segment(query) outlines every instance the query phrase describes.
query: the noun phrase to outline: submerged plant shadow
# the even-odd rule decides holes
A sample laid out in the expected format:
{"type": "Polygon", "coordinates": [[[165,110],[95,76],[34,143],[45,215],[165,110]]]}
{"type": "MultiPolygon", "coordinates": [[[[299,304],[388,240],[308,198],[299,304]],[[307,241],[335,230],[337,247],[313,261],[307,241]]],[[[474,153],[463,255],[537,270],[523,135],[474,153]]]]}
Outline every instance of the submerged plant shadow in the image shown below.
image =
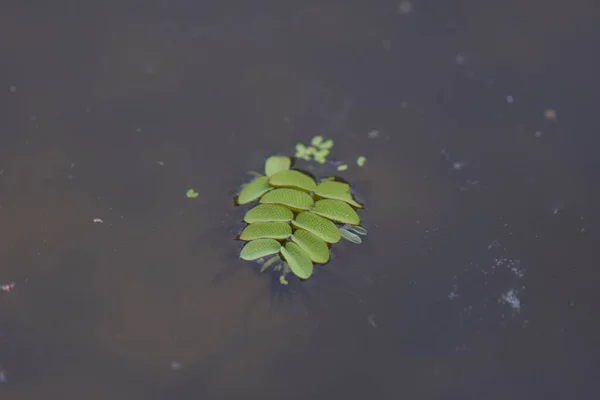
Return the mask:
{"type": "MultiPolygon", "coordinates": [[[[310,279],[302,280],[292,274],[287,275],[287,284],[282,284],[280,280],[281,273],[272,269],[260,273],[261,265],[255,263],[251,268],[259,278],[269,280],[268,290],[255,295],[248,303],[244,314],[249,317],[267,299],[269,310],[288,308],[294,316],[300,312],[308,314],[327,301],[328,294],[333,290],[343,286],[343,279],[328,266],[318,265],[310,279]]],[[[212,284],[222,284],[243,268],[247,268],[249,266],[240,263],[231,265],[216,273],[212,280],[212,284]]]]}

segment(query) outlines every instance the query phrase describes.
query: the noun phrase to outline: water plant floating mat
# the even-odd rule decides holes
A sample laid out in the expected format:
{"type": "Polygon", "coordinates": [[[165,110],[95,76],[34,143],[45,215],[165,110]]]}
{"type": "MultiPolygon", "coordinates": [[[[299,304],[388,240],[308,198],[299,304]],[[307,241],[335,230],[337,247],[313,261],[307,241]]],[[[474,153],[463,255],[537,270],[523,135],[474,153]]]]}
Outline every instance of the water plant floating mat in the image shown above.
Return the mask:
{"type": "MultiPolygon", "coordinates": [[[[286,275],[291,273],[303,280],[310,278],[315,268],[314,264],[324,264],[330,261],[330,248],[342,239],[358,244],[362,242],[361,237],[368,233],[361,225],[360,213],[363,206],[353,197],[349,184],[332,177],[318,179],[305,172],[293,168],[293,159],[287,156],[275,155],[265,159],[264,174],[253,172],[255,178],[243,185],[236,199],[236,206],[250,206],[244,217],[245,226],[238,238],[245,242],[239,257],[248,261],[263,261],[261,273],[269,269],[280,272],[280,283],[287,284],[286,275]]],[[[334,142],[318,136],[311,141],[310,146],[296,145],[296,158],[335,166],[338,171],[347,169],[348,165],[327,159],[334,142]],[[340,165],[347,166],[340,169],[340,165]]],[[[360,156],[358,166],[364,165],[364,157],[360,156]]]]}

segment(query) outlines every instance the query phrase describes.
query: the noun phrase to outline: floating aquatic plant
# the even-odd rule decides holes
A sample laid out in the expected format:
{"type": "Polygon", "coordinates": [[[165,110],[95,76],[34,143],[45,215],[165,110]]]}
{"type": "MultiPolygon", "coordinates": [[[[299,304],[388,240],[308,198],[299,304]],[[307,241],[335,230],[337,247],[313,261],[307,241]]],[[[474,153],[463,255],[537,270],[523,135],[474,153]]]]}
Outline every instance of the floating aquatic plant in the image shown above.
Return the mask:
{"type": "Polygon", "coordinates": [[[186,196],[189,198],[197,198],[199,195],[200,194],[193,189],[188,189],[186,192],[186,196]]]}
{"type": "MultiPolygon", "coordinates": [[[[244,221],[248,224],[239,235],[239,239],[247,242],[241,250],[240,258],[250,261],[260,261],[269,256],[262,264],[261,273],[270,268],[281,273],[280,282],[287,285],[286,275],[291,272],[302,280],[310,278],[314,270],[314,264],[324,264],[330,261],[330,247],[342,239],[358,244],[362,242],[361,236],[368,234],[366,229],[360,225],[361,220],[357,210],[362,208],[361,204],[355,200],[350,190],[350,185],[333,177],[327,177],[317,181],[313,176],[292,167],[292,158],[277,155],[266,158],[264,174],[253,172],[255,179],[242,186],[236,200],[237,205],[256,204],[245,213],[244,221]]],[[[296,147],[296,158],[308,161],[313,160],[321,164],[328,162],[327,157],[333,146],[333,141],[316,136],[308,147],[299,143],[296,147]]],[[[347,164],[331,163],[337,166],[347,164]]]]}

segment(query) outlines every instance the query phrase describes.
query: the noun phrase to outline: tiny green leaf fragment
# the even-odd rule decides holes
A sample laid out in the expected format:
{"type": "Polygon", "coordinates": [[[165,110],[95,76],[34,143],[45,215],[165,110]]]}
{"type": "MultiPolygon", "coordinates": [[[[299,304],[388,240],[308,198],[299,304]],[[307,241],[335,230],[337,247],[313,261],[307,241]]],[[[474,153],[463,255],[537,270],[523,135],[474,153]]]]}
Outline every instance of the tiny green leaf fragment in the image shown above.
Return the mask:
{"type": "Polygon", "coordinates": [[[325,149],[322,149],[316,152],[315,153],[315,157],[325,157],[329,154],[329,150],[325,149]]]}
{"type": "Polygon", "coordinates": [[[332,148],[334,144],[333,140],[329,139],[324,142],[322,142],[319,146],[320,149],[323,149],[328,150],[332,148]]]}
{"type": "Polygon", "coordinates": [[[186,193],[186,196],[189,198],[197,198],[199,195],[200,194],[193,189],[188,189],[186,193]]]}
{"type": "Polygon", "coordinates": [[[289,282],[286,279],[285,275],[283,274],[281,274],[279,279],[280,283],[280,284],[284,285],[288,285],[289,282]]]}
{"type": "Polygon", "coordinates": [[[321,136],[316,136],[312,139],[311,144],[312,146],[316,146],[318,147],[323,141],[323,137],[321,136]]]}
{"type": "Polygon", "coordinates": [[[337,168],[338,171],[346,171],[348,169],[348,165],[346,164],[340,164],[337,168]]]}
{"type": "Polygon", "coordinates": [[[299,143],[299,144],[296,145],[296,152],[295,157],[307,160],[311,159],[310,158],[308,154],[308,150],[305,145],[299,143]]]}
{"type": "Polygon", "coordinates": [[[356,161],[358,166],[361,167],[363,167],[365,164],[367,160],[365,156],[359,156],[356,161]]]}

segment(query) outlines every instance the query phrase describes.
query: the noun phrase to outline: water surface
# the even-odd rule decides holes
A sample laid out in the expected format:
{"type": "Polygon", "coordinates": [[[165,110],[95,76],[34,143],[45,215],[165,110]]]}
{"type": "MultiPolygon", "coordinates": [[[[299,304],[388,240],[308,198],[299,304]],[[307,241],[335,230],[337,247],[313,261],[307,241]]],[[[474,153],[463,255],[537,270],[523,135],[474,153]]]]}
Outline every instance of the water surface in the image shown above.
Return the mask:
{"type": "Polygon", "coordinates": [[[593,107],[599,99],[594,87],[598,62],[590,50],[598,34],[593,2],[507,2],[307,2],[291,5],[268,2],[229,4],[182,1],[118,1],[90,7],[65,1],[3,4],[0,14],[0,282],[17,284],[0,296],[0,388],[3,398],[32,399],[47,397],[145,400],[214,398],[313,399],[479,399],[588,398],[597,375],[596,275],[594,244],[598,239],[598,138],[593,107]],[[363,216],[369,234],[361,246],[340,243],[327,270],[289,295],[237,257],[241,245],[234,241],[244,213],[231,202],[238,187],[273,153],[293,154],[294,146],[319,134],[335,139],[334,156],[352,163],[359,154],[369,157],[364,169],[353,165],[345,174],[368,204],[363,216]],[[189,187],[201,193],[195,200],[184,196],[189,187]],[[543,115],[549,109],[557,111],[555,121],[543,115]]]}

